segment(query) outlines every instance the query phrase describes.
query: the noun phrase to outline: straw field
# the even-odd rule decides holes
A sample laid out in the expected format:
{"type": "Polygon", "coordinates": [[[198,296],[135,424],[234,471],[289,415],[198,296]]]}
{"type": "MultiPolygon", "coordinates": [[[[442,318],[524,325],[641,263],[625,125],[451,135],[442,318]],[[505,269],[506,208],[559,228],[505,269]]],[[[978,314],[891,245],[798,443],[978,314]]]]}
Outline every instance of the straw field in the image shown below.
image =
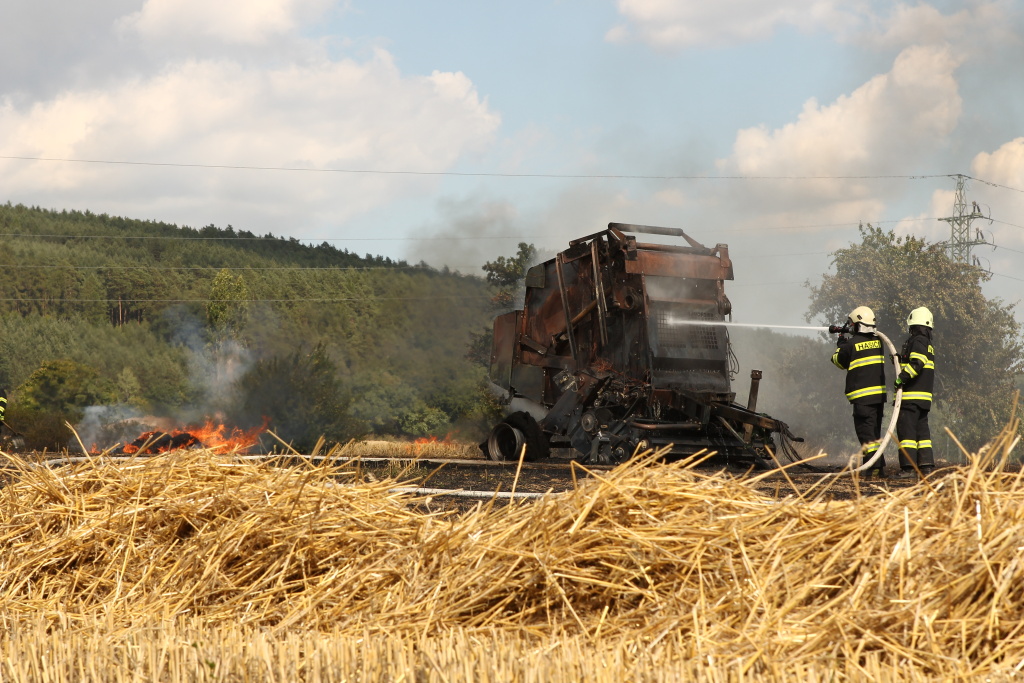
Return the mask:
{"type": "Polygon", "coordinates": [[[409,457],[465,459],[483,459],[483,455],[477,444],[446,438],[442,440],[434,439],[419,439],[415,441],[352,441],[330,450],[331,455],[339,457],[392,457],[396,458],[409,457]]]}
{"type": "Polygon", "coordinates": [[[1014,422],[964,468],[890,494],[829,501],[823,488],[779,500],[758,493],[751,480],[699,473],[684,466],[634,462],[585,480],[574,491],[501,507],[484,504],[467,513],[429,513],[393,489],[396,481],[361,481],[351,472],[328,467],[285,468],[196,450],[125,462],[97,460],[51,469],[11,460],[0,503],[0,680],[81,680],[394,681],[853,680],[1020,679],[1024,662],[1024,474],[1003,471],[1016,443],[1014,422]]]}

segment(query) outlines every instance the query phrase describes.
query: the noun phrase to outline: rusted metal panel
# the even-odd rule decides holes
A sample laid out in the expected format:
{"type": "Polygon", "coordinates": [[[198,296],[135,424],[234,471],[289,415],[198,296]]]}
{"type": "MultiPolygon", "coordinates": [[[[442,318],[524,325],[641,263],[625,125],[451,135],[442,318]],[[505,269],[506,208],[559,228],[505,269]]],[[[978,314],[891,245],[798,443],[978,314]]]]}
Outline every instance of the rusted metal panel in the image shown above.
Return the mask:
{"type": "Polygon", "coordinates": [[[625,261],[625,272],[630,273],[659,276],[712,280],[733,279],[732,263],[724,264],[718,257],[689,254],[637,250],[636,261],[625,261]]]}
{"type": "Polygon", "coordinates": [[[489,376],[491,381],[507,391],[511,386],[511,376],[520,320],[522,311],[514,311],[496,317],[493,326],[493,334],[489,376]]]}

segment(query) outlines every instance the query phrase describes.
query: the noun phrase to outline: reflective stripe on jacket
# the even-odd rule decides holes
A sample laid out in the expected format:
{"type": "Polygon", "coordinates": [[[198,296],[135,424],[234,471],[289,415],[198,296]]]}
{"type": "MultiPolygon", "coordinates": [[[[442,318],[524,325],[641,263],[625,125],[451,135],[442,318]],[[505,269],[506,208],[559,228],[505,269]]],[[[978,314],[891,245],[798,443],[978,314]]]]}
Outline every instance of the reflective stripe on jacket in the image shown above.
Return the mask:
{"type": "Polygon", "coordinates": [[[847,371],[845,388],[846,396],[851,403],[870,404],[884,403],[886,399],[886,390],[884,370],[884,357],[881,340],[872,333],[856,332],[848,339],[840,342],[832,357],[832,363],[839,368],[847,371]]]}
{"type": "Polygon", "coordinates": [[[902,401],[915,403],[926,409],[930,408],[933,400],[933,393],[935,369],[934,359],[935,351],[928,334],[916,328],[904,343],[901,354],[901,367],[900,378],[903,383],[902,401]]]}

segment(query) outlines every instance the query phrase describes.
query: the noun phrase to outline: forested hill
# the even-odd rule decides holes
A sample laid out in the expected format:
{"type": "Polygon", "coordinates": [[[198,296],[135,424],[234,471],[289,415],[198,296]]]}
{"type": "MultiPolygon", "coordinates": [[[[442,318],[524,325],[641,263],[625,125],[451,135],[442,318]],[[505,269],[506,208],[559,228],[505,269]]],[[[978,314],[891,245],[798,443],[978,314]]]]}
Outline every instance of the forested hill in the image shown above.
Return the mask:
{"type": "Polygon", "coordinates": [[[0,204],[0,382],[12,396],[8,422],[40,443],[64,438],[56,427],[65,418],[77,423],[103,405],[108,412],[150,414],[193,420],[215,413],[241,424],[267,417],[277,432],[301,445],[322,435],[338,441],[360,433],[423,435],[469,426],[483,407],[483,369],[465,359],[469,339],[490,323],[492,294],[484,279],[337,249],[326,243],[313,247],[295,240],[211,226],[199,229],[80,212],[54,211],[0,204]]]}

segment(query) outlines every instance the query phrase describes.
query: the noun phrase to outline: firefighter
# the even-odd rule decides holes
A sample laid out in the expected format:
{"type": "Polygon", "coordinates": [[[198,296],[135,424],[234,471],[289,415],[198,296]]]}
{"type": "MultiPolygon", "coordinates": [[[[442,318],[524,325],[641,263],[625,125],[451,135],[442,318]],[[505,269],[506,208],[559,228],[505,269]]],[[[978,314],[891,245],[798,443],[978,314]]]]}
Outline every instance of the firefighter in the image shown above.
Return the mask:
{"type": "MultiPolygon", "coordinates": [[[[850,313],[845,327],[850,330],[850,337],[840,334],[836,350],[832,356],[832,363],[846,372],[845,394],[852,405],[855,432],[862,447],[862,454],[865,463],[876,454],[880,443],[884,406],[886,401],[885,360],[881,340],[877,337],[875,316],[872,310],[865,306],[859,306],[850,313]]],[[[883,455],[873,466],[870,474],[880,478],[885,476],[885,464],[883,455]]]]}
{"type": "Polygon", "coordinates": [[[7,396],[5,391],[1,385],[0,388],[0,423],[4,422],[7,404],[7,396]]]}
{"type": "Polygon", "coordinates": [[[934,347],[932,343],[933,315],[927,307],[920,307],[912,310],[907,320],[909,335],[902,348],[900,356],[901,371],[895,382],[895,388],[903,388],[901,408],[897,423],[897,434],[899,441],[900,478],[917,478],[918,472],[925,477],[935,469],[928,419],[933,398],[934,372],[934,347]]]}

